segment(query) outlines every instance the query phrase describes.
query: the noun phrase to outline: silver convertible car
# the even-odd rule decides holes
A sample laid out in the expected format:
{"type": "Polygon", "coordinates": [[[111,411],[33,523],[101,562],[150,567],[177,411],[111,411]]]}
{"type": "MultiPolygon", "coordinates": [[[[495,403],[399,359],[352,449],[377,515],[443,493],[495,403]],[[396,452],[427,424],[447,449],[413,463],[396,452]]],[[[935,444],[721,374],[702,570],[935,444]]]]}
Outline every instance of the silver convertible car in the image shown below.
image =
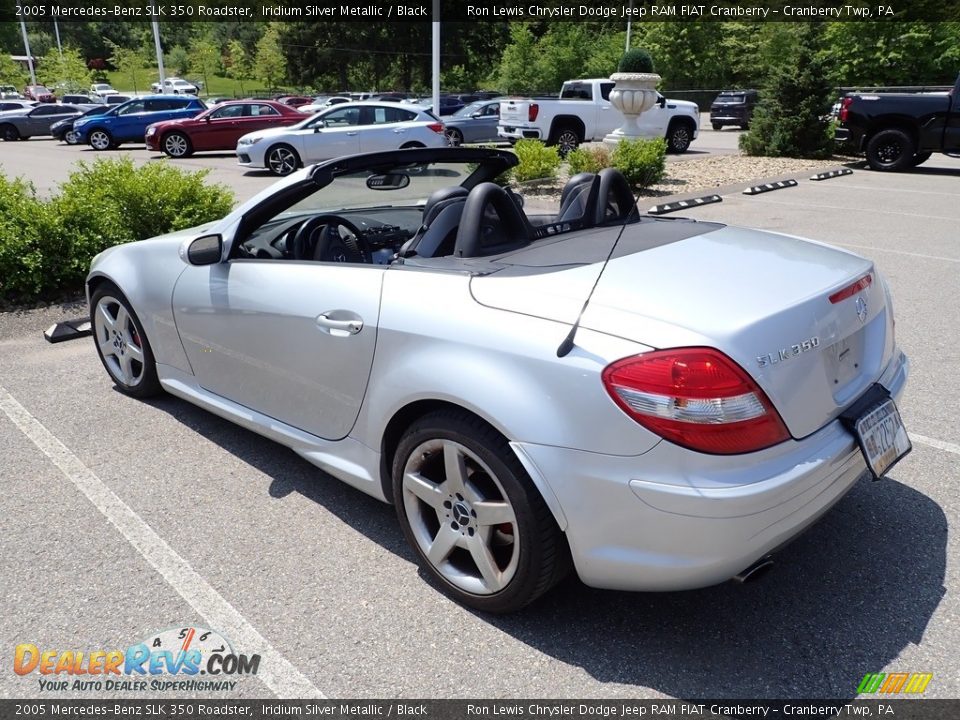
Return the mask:
{"type": "Polygon", "coordinates": [[[590,586],[641,591],[696,589],[751,572],[834,505],[863,476],[880,477],[911,448],[896,406],[909,366],[896,341],[889,289],[870,260],[818,242],[708,222],[640,216],[623,175],[612,169],[572,177],[557,199],[523,197],[502,180],[517,158],[507,151],[442,147],[344,157],[298,171],[210,225],[109,249],[94,259],[87,284],[96,348],[114,384],[134,398],[166,391],[283,444],[335,477],[396,507],[399,522],[423,569],[443,589],[465,605],[492,612],[514,611],[539,597],[573,569],[590,586]]]}

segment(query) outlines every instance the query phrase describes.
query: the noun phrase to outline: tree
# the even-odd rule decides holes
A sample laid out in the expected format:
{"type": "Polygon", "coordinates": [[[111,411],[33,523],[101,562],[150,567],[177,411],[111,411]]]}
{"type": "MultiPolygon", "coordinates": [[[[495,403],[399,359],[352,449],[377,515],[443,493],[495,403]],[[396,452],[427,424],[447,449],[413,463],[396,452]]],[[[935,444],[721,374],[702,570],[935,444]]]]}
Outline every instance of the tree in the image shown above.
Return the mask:
{"type": "Polygon", "coordinates": [[[145,88],[147,83],[146,73],[147,61],[144,50],[121,47],[111,42],[112,50],[112,55],[109,60],[124,79],[130,83],[134,93],[140,92],[140,88],[145,88]]]}
{"type": "Polygon", "coordinates": [[[191,57],[185,48],[181,45],[175,45],[169,52],[166,57],[165,62],[166,67],[171,70],[177,75],[182,76],[187,74],[191,65],[191,57]]]}
{"type": "Polygon", "coordinates": [[[286,60],[281,48],[279,26],[275,23],[270,23],[256,46],[255,65],[256,78],[264,83],[267,88],[279,88],[286,76],[286,60]]]}
{"type": "Polygon", "coordinates": [[[202,76],[205,90],[209,95],[209,76],[217,72],[220,60],[220,51],[210,35],[194,42],[190,48],[191,63],[195,72],[202,76]]]}
{"type": "Polygon", "coordinates": [[[49,85],[57,85],[66,90],[75,92],[86,90],[92,80],[92,74],[78,49],[65,46],[61,55],[55,47],[46,53],[38,67],[38,75],[42,82],[49,85]]]}
{"type": "Polygon", "coordinates": [[[740,147],[747,155],[755,155],[822,158],[831,155],[833,141],[827,114],[832,101],[833,89],[827,77],[823,62],[816,52],[821,38],[821,28],[815,23],[803,24],[797,23],[797,50],[771,77],[770,83],[763,90],[760,101],[752,117],[750,130],[740,137],[740,147]]]}
{"type": "Polygon", "coordinates": [[[531,30],[530,24],[517,22],[510,27],[510,43],[504,50],[498,67],[495,73],[497,87],[508,93],[528,94],[545,88],[539,87],[541,81],[538,75],[538,62],[537,43],[531,30]]]}
{"type": "Polygon", "coordinates": [[[226,60],[228,76],[237,80],[240,84],[240,88],[241,94],[245,94],[243,81],[251,79],[251,60],[243,44],[238,40],[231,40],[228,44],[228,51],[226,60]]]}
{"type": "Polygon", "coordinates": [[[19,87],[26,82],[27,76],[20,65],[12,59],[6,51],[0,48],[0,84],[11,84],[19,87]]]}

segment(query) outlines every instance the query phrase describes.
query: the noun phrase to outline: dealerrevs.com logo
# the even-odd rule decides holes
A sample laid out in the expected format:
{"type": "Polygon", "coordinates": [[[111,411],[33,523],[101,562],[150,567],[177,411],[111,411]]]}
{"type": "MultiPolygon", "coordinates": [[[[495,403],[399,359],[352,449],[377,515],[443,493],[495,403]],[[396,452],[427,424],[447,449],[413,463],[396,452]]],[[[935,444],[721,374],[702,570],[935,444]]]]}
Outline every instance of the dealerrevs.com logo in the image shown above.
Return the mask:
{"type": "Polygon", "coordinates": [[[182,627],[159,632],[123,650],[45,650],[32,643],[17,644],[14,654],[14,672],[21,676],[39,675],[39,690],[52,692],[75,691],[135,692],[158,691],[232,691],[238,682],[232,677],[257,674],[261,658],[259,654],[237,654],[228,640],[219,632],[198,627],[182,627]]]}

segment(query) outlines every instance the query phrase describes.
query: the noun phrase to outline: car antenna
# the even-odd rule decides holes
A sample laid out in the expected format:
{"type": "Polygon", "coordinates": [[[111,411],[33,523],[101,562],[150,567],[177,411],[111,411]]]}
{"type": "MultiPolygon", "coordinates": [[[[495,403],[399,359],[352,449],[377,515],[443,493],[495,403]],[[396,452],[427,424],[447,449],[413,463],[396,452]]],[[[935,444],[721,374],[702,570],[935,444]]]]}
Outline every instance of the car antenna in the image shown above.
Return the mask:
{"type": "Polygon", "coordinates": [[[638,203],[639,195],[633,197],[633,204],[629,212],[627,212],[616,238],[609,251],[582,306],[576,319],[567,335],[557,348],[556,354],[558,358],[566,357],[574,346],[574,339],[584,313],[592,297],[601,277],[609,262],[622,236],[626,226],[635,210],[639,216],[638,203]]]}

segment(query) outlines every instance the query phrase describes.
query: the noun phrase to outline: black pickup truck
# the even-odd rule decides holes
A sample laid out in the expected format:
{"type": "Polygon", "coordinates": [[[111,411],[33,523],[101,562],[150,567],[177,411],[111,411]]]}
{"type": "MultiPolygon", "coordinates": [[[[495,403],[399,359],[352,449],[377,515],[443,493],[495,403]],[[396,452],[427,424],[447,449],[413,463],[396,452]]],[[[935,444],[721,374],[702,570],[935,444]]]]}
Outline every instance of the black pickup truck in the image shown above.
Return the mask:
{"type": "Polygon", "coordinates": [[[883,171],[901,171],[922,164],[935,152],[960,155],[960,75],[951,92],[910,94],[906,93],[850,93],[842,99],[835,139],[852,145],[860,152],[864,152],[870,168],[883,171]]]}

